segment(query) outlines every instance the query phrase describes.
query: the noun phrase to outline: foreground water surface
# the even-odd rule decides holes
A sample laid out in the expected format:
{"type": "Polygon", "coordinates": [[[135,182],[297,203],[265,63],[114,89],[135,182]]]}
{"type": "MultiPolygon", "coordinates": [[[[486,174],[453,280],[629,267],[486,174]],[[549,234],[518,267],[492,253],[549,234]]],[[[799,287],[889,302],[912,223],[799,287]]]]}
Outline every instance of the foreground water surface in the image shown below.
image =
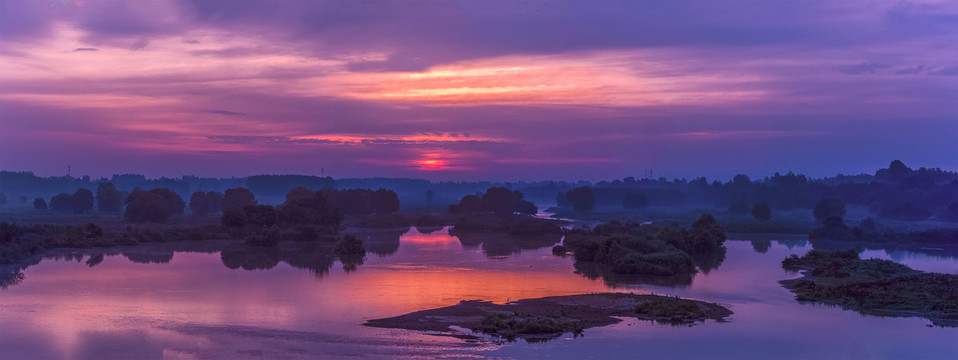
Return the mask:
{"type": "MultiPolygon", "coordinates": [[[[443,229],[427,234],[414,230],[363,233],[369,253],[362,263],[341,264],[326,247],[293,242],[265,252],[222,241],[193,242],[95,250],[57,251],[23,271],[23,280],[0,291],[0,355],[6,359],[138,359],[403,357],[410,358],[549,358],[958,358],[958,328],[928,327],[930,321],[918,318],[882,318],[820,305],[798,303],[777,281],[801,275],[781,270],[780,261],[790,254],[803,254],[812,248],[806,240],[784,239],[771,235],[748,241],[728,241],[726,259],[708,272],[700,272],[692,279],[604,278],[598,269],[574,268],[572,258],[551,255],[552,241],[514,239],[503,236],[456,238],[443,229]],[[363,321],[454,304],[463,299],[482,299],[499,302],[528,298],[607,291],[666,294],[720,303],[736,312],[725,323],[708,322],[690,327],[663,325],[630,319],[611,326],[586,330],[584,337],[574,338],[569,334],[545,343],[470,341],[403,330],[362,327],[363,321]]],[[[866,250],[862,256],[891,259],[920,270],[958,273],[958,258],[929,252],[866,250]]]]}

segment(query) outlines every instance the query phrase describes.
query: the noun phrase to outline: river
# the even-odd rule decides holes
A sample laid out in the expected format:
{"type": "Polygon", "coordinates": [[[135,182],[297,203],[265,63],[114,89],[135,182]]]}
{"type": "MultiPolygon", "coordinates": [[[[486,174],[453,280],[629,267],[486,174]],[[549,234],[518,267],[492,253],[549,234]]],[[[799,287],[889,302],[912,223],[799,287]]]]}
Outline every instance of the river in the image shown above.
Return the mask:
{"type": "MultiPolygon", "coordinates": [[[[696,274],[690,281],[663,282],[646,279],[607,279],[596,273],[577,274],[571,258],[552,256],[549,243],[492,236],[459,240],[443,228],[427,234],[413,230],[361,233],[370,252],[362,264],[341,264],[325,247],[293,242],[263,254],[227,241],[205,241],[85,250],[57,250],[23,271],[23,280],[0,291],[0,354],[5,359],[56,359],[357,358],[797,358],[958,358],[958,329],[926,326],[931,322],[920,318],[887,318],[863,315],[833,307],[800,303],[776,281],[801,276],[781,269],[780,261],[790,254],[803,254],[812,248],[806,240],[779,240],[773,235],[749,241],[728,240],[726,258],[714,269],[696,274]],[[612,326],[588,329],[581,338],[567,334],[545,343],[473,341],[403,330],[362,327],[363,321],[454,304],[466,298],[501,302],[526,298],[607,291],[666,294],[720,303],[736,312],[725,322],[708,321],[691,327],[656,324],[631,318],[612,326]]],[[[903,251],[865,250],[863,257],[890,258],[920,270],[957,273],[956,257],[903,251]]]]}

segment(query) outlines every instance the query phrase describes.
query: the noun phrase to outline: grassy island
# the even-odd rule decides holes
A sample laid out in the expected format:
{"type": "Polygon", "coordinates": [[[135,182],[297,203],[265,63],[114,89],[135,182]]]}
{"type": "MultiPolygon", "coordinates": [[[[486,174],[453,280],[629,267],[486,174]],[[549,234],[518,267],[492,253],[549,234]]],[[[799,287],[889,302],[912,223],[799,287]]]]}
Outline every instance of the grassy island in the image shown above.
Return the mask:
{"type": "Polygon", "coordinates": [[[501,305],[479,300],[464,301],[452,306],[415,312],[390,318],[370,320],[363,325],[386,328],[397,328],[424,331],[437,331],[444,335],[463,337],[471,337],[451,330],[450,326],[456,326],[510,341],[520,338],[530,342],[543,341],[555,338],[564,333],[571,332],[577,335],[588,328],[613,324],[621,321],[618,317],[630,317],[670,324],[688,324],[709,319],[720,321],[732,314],[730,310],[717,304],[657,295],[639,295],[623,293],[604,293],[525,299],[501,305]]]}
{"type": "Polygon", "coordinates": [[[958,275],[921,272],[891,261],[874,259],[861,260],[855,251],[826,252],[813,250],[801,257],[792,255],[783,261],[782,265],[784,269],[804,271],[804,277],[780,282],[787,288],[796,294],[796,300],[838,305],[861,313],[884,316],[917,316],[929,319],[938,326],[958,326],[958,275]]]}
{"type": "MultiPolygon", "coordinates": [[[[612,272],[618,274],[634,274],[664,276],[696,273],[696,266],[710,268],[724,260],[724,242],[727,236],[722,228],[711,215],[703,214],[688,230],[675,227],[667,227],[614,222],[599,225],[590,230],[575,229],[567,232],[564,247],[572,252],[577,262],[593,262],[611,267],[612,272]],[[723,256],[710,256],[717,254],[723,256]]],[[[557,251],[560,255],[565,252],[557,251]]]]}

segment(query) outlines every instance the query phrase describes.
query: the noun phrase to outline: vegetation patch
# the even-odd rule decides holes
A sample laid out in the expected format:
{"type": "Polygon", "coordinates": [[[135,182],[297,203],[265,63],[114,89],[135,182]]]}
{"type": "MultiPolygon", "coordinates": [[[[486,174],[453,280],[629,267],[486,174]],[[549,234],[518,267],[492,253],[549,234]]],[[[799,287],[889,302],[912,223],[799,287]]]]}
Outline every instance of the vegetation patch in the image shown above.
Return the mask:
{"type": "Polygon", "coordinates": [[[724,242],[727,236],[722,228],[711,215],[703,214],[688,230],[675,227],[666,227],[614,222],[599,225],[590,230],[572,230],[567,232],[564,244],[574,255],[576,261],[597,263],[610,266],[613,273],[667,276],[695,273],[697,265],[704,268],[716,267],[724,258],[724,242]]]}
{"type": "Polygon", "coordinates": [[[456,305],[440,308],[420,311],[390,318],[370,320],[363,325],[367,326],[425,331],[438,331],[444,335],[463,337],[460,333],[453,332],[449,326],[456,326],[510,341],[522,338],[529,342],[540,342],[555,338],[569,332],[578,335],[588,328],[620,323],[622,316],[673,324],[683,324],[710,319],[719,321],[732,314],[727,308],[711,303],[654,295],[639,295],[624,293],[603,293],[526,299],[501,305],[479,300],[463,301],[456,305]]]}
{"type": "Polygon", "coordinates": [[[793,255],[783,260],[782,267],[791,270],[803,270],[806,277],[780,282],[787,288],[796,294],[796,300],[838,305],[844,308],[874,315],[891,316],[918,316],[930,319],[935,324],[941,326],[958,326],[958,275],[921,272],[891,261],[874,259],[861,260],[855,251],[827,252],[813,250],[801,257],[793,255]]]}

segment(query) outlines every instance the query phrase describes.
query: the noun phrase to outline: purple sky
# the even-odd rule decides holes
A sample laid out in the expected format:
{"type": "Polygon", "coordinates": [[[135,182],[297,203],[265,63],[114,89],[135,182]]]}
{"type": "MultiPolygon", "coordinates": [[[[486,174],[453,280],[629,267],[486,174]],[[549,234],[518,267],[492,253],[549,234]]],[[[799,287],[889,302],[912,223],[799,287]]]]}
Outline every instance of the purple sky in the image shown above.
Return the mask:
{"type": "Polygon", "coordinates": [[[739,172],[759,177],[789,170],[816,176],[873,171],[898,158],[913,167],[958,168],[958,3],[951,1],[732,1],[466,2],[138,1],[0,0],[0,169],[60,176],[70,164],[74,174],[142,173],[148,176],[241,176],[266,173],[324,174],[336,177],[412,177],[439,180],[608,179],[642,175],[652,167],[656,176],[728,178],[739,172]]]}

